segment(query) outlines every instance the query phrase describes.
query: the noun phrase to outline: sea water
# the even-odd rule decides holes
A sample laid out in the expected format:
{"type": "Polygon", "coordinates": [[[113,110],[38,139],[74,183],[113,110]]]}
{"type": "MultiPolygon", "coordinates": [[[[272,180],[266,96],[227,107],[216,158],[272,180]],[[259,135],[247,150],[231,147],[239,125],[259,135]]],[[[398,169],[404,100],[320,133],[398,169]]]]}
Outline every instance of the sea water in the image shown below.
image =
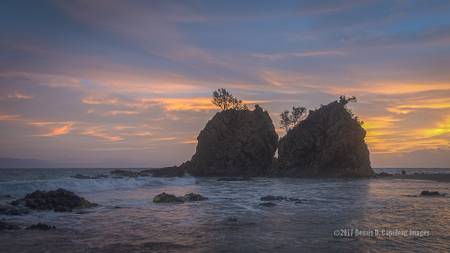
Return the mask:
{"type": "Polygon", "coordinates": [[[110,169],[1,169],[0,174],[0,194],[4,201],[21,197],[35,190],[52,190],[63,187],[101,206],[69,213],[35,212],[20,216],[0,216],[5,221],[17,223],[23,227],[40,222],[56,226],[56,230],[44,231],[24,230],[0,231],[0,252],[232,252],[432,252],[446,252],[450,250],[450,197],[416,197],[423,189],[450,193],[450,183],[429,181],[385,178],[373,179],[304,179],[282,178],[256,178],[250,181],[219,181],[215,178],[154,178],[150,177],[82,179],[71,178],[77,174],[90,175],[109,174],[110,169]],[[176,204],[157,204],[152,202],[153,196],[163,192],[180,195],[192,192],[201,194],[209,199],[205,201],[176,204]],[[276,195],[301,199],[298,201],[274,201],[275,207],[263,207],[260,198],[266,195],[276,195]]]}

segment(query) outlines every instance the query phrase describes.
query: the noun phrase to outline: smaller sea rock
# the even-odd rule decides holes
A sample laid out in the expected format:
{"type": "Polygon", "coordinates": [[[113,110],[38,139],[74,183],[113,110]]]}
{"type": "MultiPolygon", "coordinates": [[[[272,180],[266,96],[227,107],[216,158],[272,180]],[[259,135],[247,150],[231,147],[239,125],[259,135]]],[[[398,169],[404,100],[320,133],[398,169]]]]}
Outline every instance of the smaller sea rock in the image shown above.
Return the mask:
{"type": "Polygon", "coordinates": [[[282,196],[278,196],[268,195],[267,196],[261,197],[260,200],[263,201],[276,201],[287,200],[287,198],[282,196]]]}
{"type": "Polygon", "coordinates": [[[96,204],[90,202],[74,193],[61,188],[54,191],[36,191],[32,193],[26,195],[23,199],[16,200],[10,203],[17,206],[19,205],[23,205],[31,209],[36,210],[53,210],[56,212],[69,212],[75,209],[89,208],[99,206],[96,204]]]}
{"type": "Polygon", "coordinates": [[[18,225],[11,223],[6,222],[4,221],[0,221],[0,231],[3,230],[16,230],[20,228],[18,225]]]}
{"type": "Polygon", "coordinates": [[[264,203],[260,203],[259,205],[265,207],[272,207],[276,206],[276,204],[272,202],[262,202],[264,203]]]}
{"type": "Polygon", "coordinates": [[[41,223],[37,223],[39,224],[35,224],[30,226],[25,229],[30,230],[42,230],[46,231],[47,230],[56,229],[56,227],[41,223]]]}
{"type": "Polygon", "coordinates": [[[420,194],[420,196],[433,197],[443,197],[447,194],[444,193],[441,193],[437,191],[422,191],[420,194]]]}
{"type": "Polygon", "coordinates": [[[156,203],[180,203],[184,202],[183,198],[182,197],[178,197],[174,195],[163,192],[163,193],[157,195],[153,198],[153,202],[156,203]]]}
{"type": "Polygon", "coordinates": [[[183,198],[184,201],[201,201],[209,199],[199,194],[191,193],[187,194],[185,194],[183,198]]]}

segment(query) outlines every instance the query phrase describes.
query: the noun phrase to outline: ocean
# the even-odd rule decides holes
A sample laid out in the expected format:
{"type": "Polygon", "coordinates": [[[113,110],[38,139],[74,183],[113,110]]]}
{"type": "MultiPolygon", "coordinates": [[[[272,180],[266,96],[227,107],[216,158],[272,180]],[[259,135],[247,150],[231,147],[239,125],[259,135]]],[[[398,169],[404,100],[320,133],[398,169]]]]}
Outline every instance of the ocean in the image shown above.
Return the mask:
{"type": "MultiPolygon", "coordinates": [[[[159,178],[147,177],[125,178],[78,179],[71,177],[77,174],[89,175],[108,174],[112,169],[0,169],[0,202],[7,202],[37,190],[54,190],[62,187],[100,205],[96,208],[86,209],[81,212],[61,213],[41,211],[18,216],[1,215],[0,219],[19,224],[23,227],[40,222],[55,226],[54,230],[45,231],[23,230],[0,231],[0,252],[219,252],[421,252],[450,252],[450,197],[416,197],[423,189],[450,193],[450,182],[387,178],[365,179],[310,179],[288,178],[256,178],[251,181],[219,181],[215,178],[159,178]],[[157,204],[152,202],[153,196],[163,192],[180,195],[192,192],[201,194],[209,199],[205,201],[176,204],[157,204]],[[276,195],[296,198],[301,201],[272,201],[277,205],[272,207],[261,206],[260,198],[267,195],[276,195]]],[[[410,173],[450,173],[443,169],[406,170],[410,173]]],[[[402,169],[383,169],[376,172],[400,173],[402,169]]]]}

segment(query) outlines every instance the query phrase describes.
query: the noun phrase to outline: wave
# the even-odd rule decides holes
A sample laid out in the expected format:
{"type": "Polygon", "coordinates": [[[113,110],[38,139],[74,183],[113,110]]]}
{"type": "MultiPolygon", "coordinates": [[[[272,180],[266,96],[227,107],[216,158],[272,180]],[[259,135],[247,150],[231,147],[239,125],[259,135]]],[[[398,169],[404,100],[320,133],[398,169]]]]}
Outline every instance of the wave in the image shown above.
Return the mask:
{"type": "Polygon", "coordinates": [[[195,184],[195,178],[190,177],[176,178],[164,178],[142,177],[138,177],[134,178],[112,178],[90,179],[61,178],[59,179],[33,180],[0,182],[0,194],[7,194],[15,197],[19,197],[31,192],[38,190],[42,190],[46,191],[50,190],[54,190],[58,188],[63,188],[73,192],[86,193],[112,190],[123,189],[131,189],[143,187],[162,186],[167,185],[180,186],[191,185],[195,184]]]}

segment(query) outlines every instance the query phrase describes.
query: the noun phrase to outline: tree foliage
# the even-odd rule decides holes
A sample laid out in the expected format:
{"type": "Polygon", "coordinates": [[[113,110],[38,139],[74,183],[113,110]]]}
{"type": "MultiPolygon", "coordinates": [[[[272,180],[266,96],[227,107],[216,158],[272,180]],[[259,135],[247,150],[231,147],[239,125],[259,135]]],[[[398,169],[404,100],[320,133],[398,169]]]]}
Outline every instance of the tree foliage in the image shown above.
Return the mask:
{"type": "Polygon", "coordinates": [[[339,103],[345,106],[346,105],[350,102],[357,102],[357,98],[354,96],[348,97],[348,98],[345,96],[340,96],[338,102],[339,103]]]}
{"type": "MultiPolygon", "coordinates": [[[[354,96],[348,97],[344,96],[340,96],[338,102],[339,103],[345,106],[350,102],[357,102],[357,98],[354,96]]],[[[346,107],[346,109],[350,114],[354,120],[358,122],[361,125],[365,124],[364,123],[364,121],[360,120],[350,109],[346,107]]]]}
{"type": "Polygon", "coordinates": [[[225,89],[221,88],[216,91],[213,92],[213,96],[212,103],[217,106],[223,111],[231,109],[238,110],[246,110],[248,109],[247,105],[243,104],[242,100],[239,99],[235,97],[225,89]]]}
{"type": "Polygon", "coordinates": [[[292,107],[292,111],[286,110],[280,114],[280,121],[281,127],[285,129],[286,133],[287,132],[293,127],[306,117],[307,110],[303,107],[294,107],[296,106],[292,107]]]}

